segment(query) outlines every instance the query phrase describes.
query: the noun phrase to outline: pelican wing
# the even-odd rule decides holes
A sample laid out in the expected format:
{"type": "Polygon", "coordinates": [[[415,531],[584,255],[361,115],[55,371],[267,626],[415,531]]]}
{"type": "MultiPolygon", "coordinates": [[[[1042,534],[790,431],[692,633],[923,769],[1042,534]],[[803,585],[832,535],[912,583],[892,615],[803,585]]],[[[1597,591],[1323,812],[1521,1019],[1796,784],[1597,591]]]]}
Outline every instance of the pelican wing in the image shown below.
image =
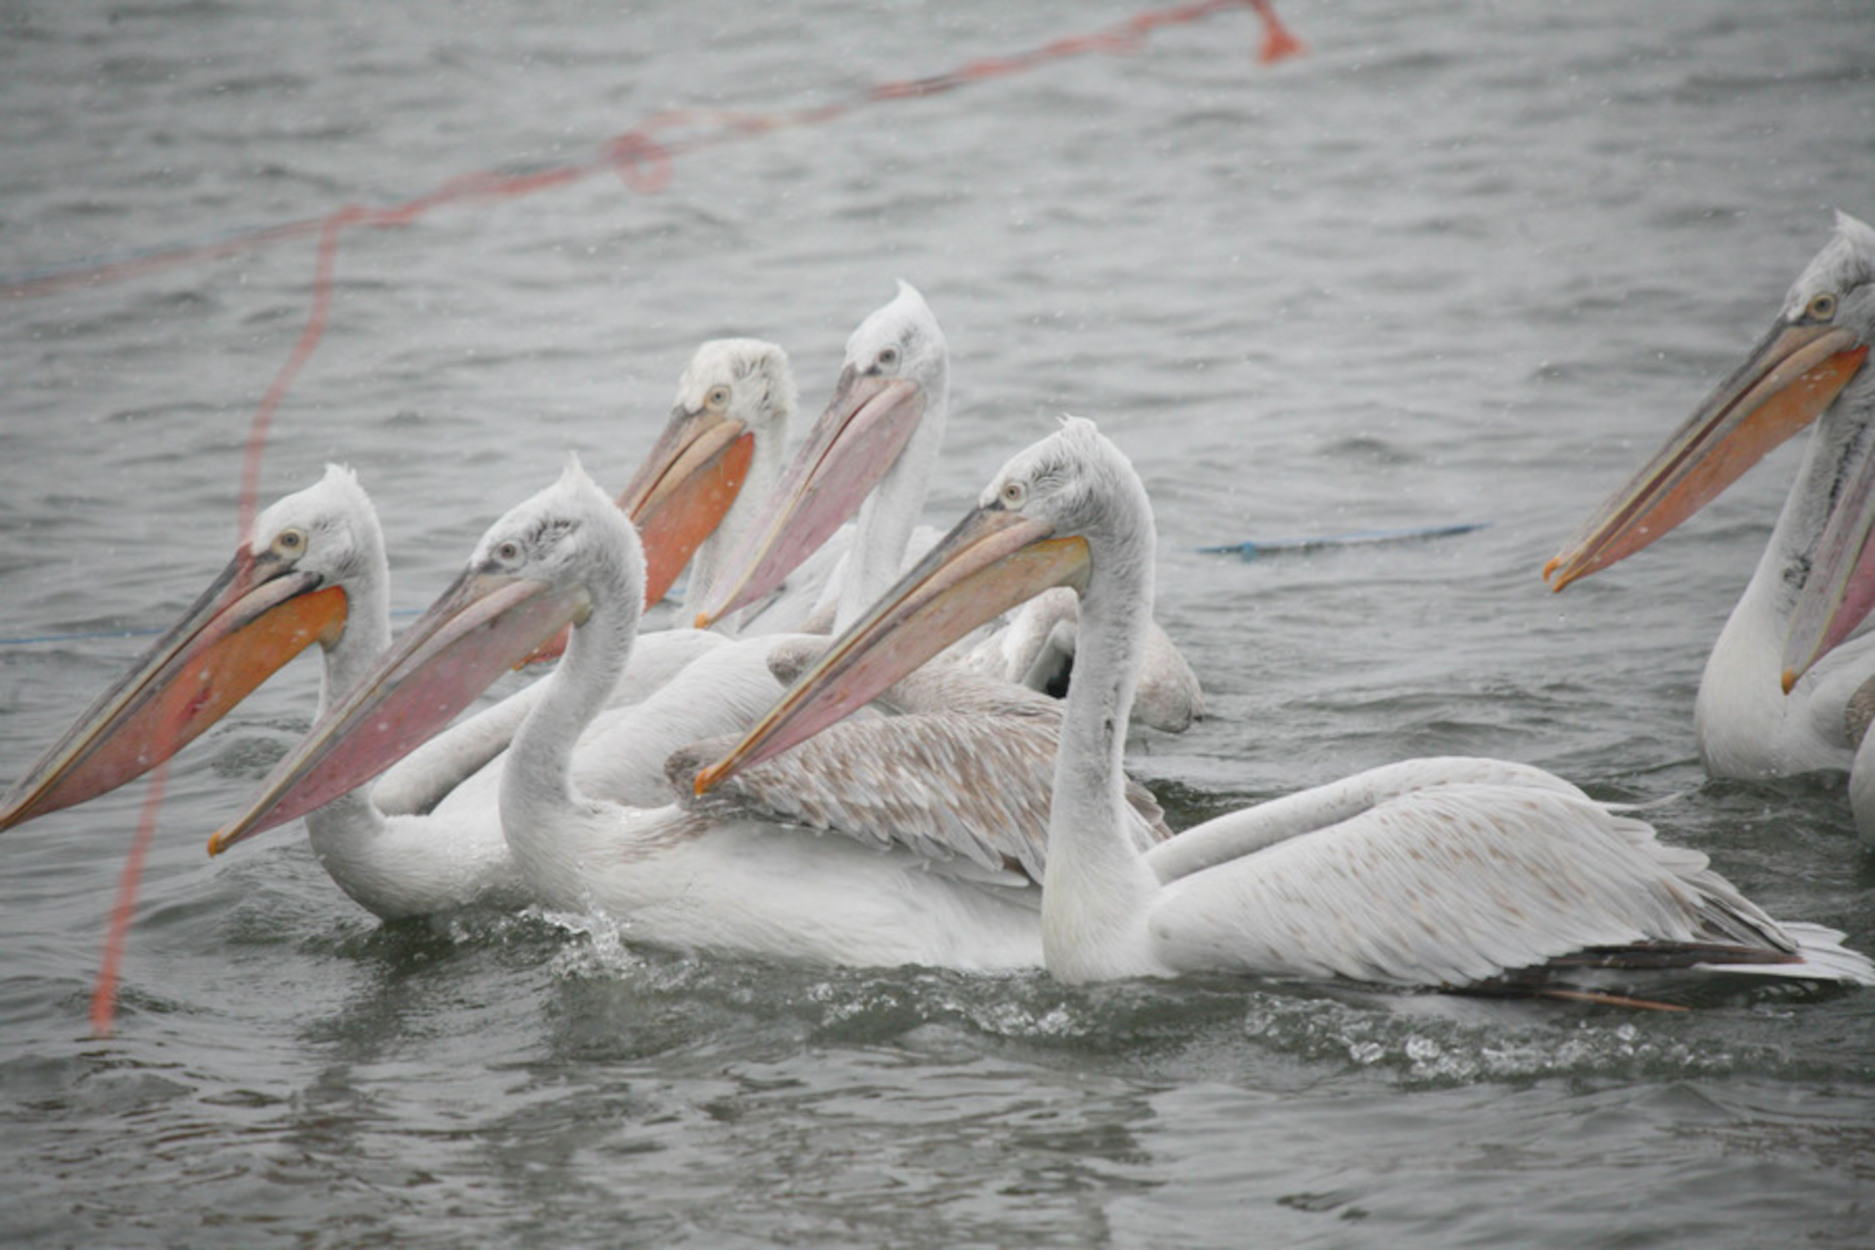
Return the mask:
{"type": "Polygon", "coordinates": [[[1533,766],[1485,757],[1427,757],[1385,765],[1214,818],[1150,849],[1144,858],[1161,882],[1169,882],[1200,870],[1235,860],[1290,838],[1311,833],[1348,820],[1376,806],[1417,790],[1448,784],[1486,784],[1524,787],[1587,798],[1578,788],[1559,777],[1533,766]]]}
{"type": "MultiPolygon", "coordinates": [[[[845,835],[875,847],[904,846],[938,864],[963,860],[995,873],[1015,869],[1037,882],[1042,878],[1059,721],[1028,715],[993,717],[956,710],[869,718],[837,724],[780,756],[738,774],[700,798],[694,795],[694,775],[734,746],[733,736],[699,742],[670,756],[666,772],[690,809],[724,816],[751,815],[845,835]]],[[[1129,780],[1130,825],[1140,848],[1170,836],[1157,803],[1145,788],[1129,780]]]]}
{"type": "Polygon", "coordinates": [[[1169,884],[1149,919],[1154,946],[1172,966],[1442,987],[1485,984],[1558,962],[1651,967],[1805,962],[1797,941],[1707,867],[1703,854],[1659,844],[1651,826],[1582,797],[1528,786],[1452,784],[1405,792],[1304,838],[1287,838],[1259,852],[1187,875],[1169,884]]]}

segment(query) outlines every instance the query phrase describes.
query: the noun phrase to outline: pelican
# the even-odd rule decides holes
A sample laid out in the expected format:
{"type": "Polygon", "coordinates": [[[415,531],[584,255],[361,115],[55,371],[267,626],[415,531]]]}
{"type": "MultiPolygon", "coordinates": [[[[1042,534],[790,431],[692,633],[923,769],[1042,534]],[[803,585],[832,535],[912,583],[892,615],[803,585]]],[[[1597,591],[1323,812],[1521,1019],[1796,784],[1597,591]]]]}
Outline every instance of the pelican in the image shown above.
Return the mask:
{"type": "MultiPolygon", "coordinates": [[[[320,481],[264,510],[230,564],[176,626],[94,703],[14,787],[0,813],[0,829],[96,796],[130,780],[188,744],[306,646],[319,642],[324,661],[320,707],[327,707],[389,648],[388,573],[377,514],[352,472],[332,465],[320,481]]],[[[471,775],[500,753],[538,692],[531,686],[437,741],[382,782],[372,796],[340,794],[306,820],[314,853],[345,892],[382,918],[424,914],[477,901],[510,904],[526,897],[491,804],[482,805],[471,775]]],[[[654,538],[657,554],[646,593],[660,597],[693,552],[721,548],[715,520],[735,517],[743,479],[765,486],[777,476],[794,387],[781,349],[756,340],[719,340],[701,345],[682,378],[669,428],[620,501],[654,538]]],[[[638,734],[655,758],[619,760],[596,750],[581,756],[582,775],[606,794],[666,793],[663,754],[698,737],[746,725],[760,706],[730,708],[698,699],[680,722],[667,708],[638,734]]],[[[689,664],[715,636],[682,629],[640,649],[641,665],[608,693],[613,701],[637,701],[689,664]]]]}
{"type": "MultiPolygon", "coordinates": [[[[859,513],[835,583],[823,593],[819,621],[831,610],[834,630],[850,624],[901,574],[909,552],[923,552],[938,536],[916,526],[941,449],[948,413],[948,350],[945,337],[922,294],[901,280],[895,298],[868,316],[849,338],[834,394],[760,515],[748,528],[696,620],[703,626],[769,593],[848,518],[859,513]]],[[[1071,596],[1026,606],[988,635],[961,644],[959,657],[977,671],[1057,694],[1067,686],[1074,648],[1074,601],[1071,596]]],[[[1198,678],[1168,636],[1153,621],[1141,708],[1141,722],[1168,732],[1183,732],[1204,710],[1198,678]]]]}
{"type": "MultiPolygon", "coordinates": [[[[368,498],[350,470],[331,465],[318,482],[266,508],[224,572],[131,672],[106,691],[16,786],[6,805],[4,824],[14,824],[116,788],[174,753],[224,715],[295,654],[317,641],[323,652],[322,707],[366,671],[389,644],[388,576],[380,527],[368,498]]],[[[518,904],[525,894],[494,822],[465,824],[446,842],[430,836],[435,826],[428,816],[385,816],[361,794],[343,796],[307,817],[314,854],[346,893],[379,916],[393,918],[478,901],[518,904]]]]}
{"type": "MultiPolygon", "coordinates": [[[[690,574],[684,601],[684,620],[710,592],[734,546],[781,475],[788,431],[799,401],[787,354],[772,342],[747,337],[705,341],[696,351],[680,378],[667,426],[616,502],[640,526],[647,558],[647,605],[661,599],[688,559],[690,574]]],[[[725,631],[666,629],[646,633],[608,703],[611,713],[594,734],[641,715],[633,709],[683,674],[692,696],[680,706],[670,701],[643,713],[657,724],[624,733],[581,754],[582,779],[598,792],[619,800],[649,801],[665,790],[659,743],[666,748],[749,723],[779,691],[757,660],[736,653],[725,631]]],[[[377,783],[372,797],[388,813],[426,813],[448,792],[493,810],[500,769],[485,767],[504,749],[540,691],[538,682],[425,742],[377,783]]],[[[798,628],[813,601],[779,596],[737,615],[736,632],[752,634],[798,628]]],[[[566,639],[557,637],[535,658],[551,658],[566,639]]]]}
{"type": "Polygon", "coordinates": [[[748,337],[708,340],[697,348],[679,380],[668,424],[617,502],[640,526],[647,555],[647,605],[659,600],[687,562],[691,573],[683,605],[687,619],[717,580],[730,551],[780,477],[788,432],[798,405],[797,389],[786,353],[774,343],[748,337]],[[721,498],[696,500],[704,506],[671,506],[672,497],[688,493],[721,492],[721,498]],[[724,466],[710,473],[701,470],[721,456],[724,466]]]}
{"type": "Polygon", "coordinates": [[[869,315],[849,336],[836,391],[760,513],[743,533],[695,620],[703,627],[768,594],[858,512],[836,585],[823,592],[822,600],[835,600],[835,624],[857,617],[897,576],[913,535],[942,442],[948,414],[948,352],[944,335],[922,294],[901,280],[895,298],[869,315]]]}
{"type": "Polygon", "coordinates": [[[1223,973],[1346,980],[1390,987],[1581,995],[1578,978],[1679,966],[1875,985],[1875,967],[1824,928],[1778,924],[1707,867],[1704,855],[1659,844],[1650,826],[1592,801],[1571,785],[1538,769],[1487,759],[1419,760],[1388,766],[1200,824],[1142,852],[1128,835],[1119,791],[1124,731],[1152,608],[1154,527],[1145,491],[1128,460],[1087,421],[1069,419],[1057,433],[1016,456],[987,487],[975,509],[822,658],[730,753],[695,778],[699,794],[807,737],[983,620],[1047,586],[1072,586],[1081,601],[1076,677],[1067,694],[1052,801],[1042,895],[1042,945],[1048,970],[1065,981],[1223,973]]]}
{"type": "Polygon", "coordinates": [[[1854,623],[1833,607],[1814,617],[1805,642],[1792,635],[1800,596],[1840,578],[1847,566],[1824,556],[1823,539],[1838,501],[1850,495],[1853,480],[1869,470],[1875,438],[1875,372],[1863,369],[1875,324],[1875,230],[1840,213],[1831,237],[1798,277],[1768,332],[1741,365],[1721,383],[1637,473],[1610,497],[1544,569],[1556,591],[1637,551],[1690,516],[1780,443],[1814,421],[1816,426],[1768,545],[1707,660],[1695,704],[1695,733],[1706,768],[1713,776],[1751,779],[1850,769],[1854,751],[1843,718],[1850,696],[1875,670],[1875,634],[1854,638],[1818,659],[1825,634],[1854,623]]]}
{"type": "MultiPolygon", "coordinates": [[[[921,964],[988,969],[1037,965],[1042,952],[1032,876],[1047,870],[1039,835],[1044,817],[1017,817],[1011,838],[978,845],[942,811],[912,835],[901,829],[816,832],[760,806],[759,785],[742,804],[640,807],[609,802],[582,792],[570,762],[574,746],[630,660],[643,598],[644,563],[637,534],[574,462],[554,485],[514,509],[487,531],[459,579],[282,761],[246,809],[213,836],[212,853],[365,781],[409,740],[448,720],[491,679],[570,622],[572,639],[506,753],[499,792],[499,822],[532,895],[551,909],[607,912],[638,939],[684,950],[725,950],[847,965],[921,964]]],[[[1014,784],[991,758],[994,730],[964,755],[985,786],[1008,787],[1001,800],[1046,805],[1046,786],[1014,784]]],[[[836,748],[841,758],[856,758],[880,732],[873,721],[836,748]]],[[[1119,835],[1149,845],[1155,834],[1130,807],[1119,835]]],[[[867,822],[866,810],[845,810],[835,822],[867,822]]]]}

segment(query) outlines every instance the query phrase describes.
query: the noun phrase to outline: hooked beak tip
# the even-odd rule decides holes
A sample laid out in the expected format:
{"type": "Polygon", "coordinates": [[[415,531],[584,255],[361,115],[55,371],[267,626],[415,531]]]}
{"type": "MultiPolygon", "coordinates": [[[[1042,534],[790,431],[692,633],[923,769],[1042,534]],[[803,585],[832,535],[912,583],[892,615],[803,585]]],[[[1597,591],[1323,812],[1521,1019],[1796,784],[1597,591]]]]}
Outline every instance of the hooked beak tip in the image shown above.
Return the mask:
{"type": "Polygon", "coordinates": [[[223,826],[210,835],[207,845],[208,854],[212,859],[228,852],[237,844],[246,840],[254,832],[255,826],[251,819],[244,818],[237,823],[223,826]]]}
{"type": "Polygon", "coordinates": [[[699,771],[693,781],[693,791],[696,796],[701,797],[714,787],[719,779],[720,764],[709,766],[699,771]]]}
{"type": "Polygon", "coordinates": [[[1781,691],[1787,696],[1801,676],[1795,670],[1786,668],[1781,674],[1781,691]]]}
{"type": "Polygon", "coordinates": [[[1547,561],[1541,575],[1553,593],[1560,593],[1581,576],[1581,572],[1569,566],[1561,555],[1547,561]]]}

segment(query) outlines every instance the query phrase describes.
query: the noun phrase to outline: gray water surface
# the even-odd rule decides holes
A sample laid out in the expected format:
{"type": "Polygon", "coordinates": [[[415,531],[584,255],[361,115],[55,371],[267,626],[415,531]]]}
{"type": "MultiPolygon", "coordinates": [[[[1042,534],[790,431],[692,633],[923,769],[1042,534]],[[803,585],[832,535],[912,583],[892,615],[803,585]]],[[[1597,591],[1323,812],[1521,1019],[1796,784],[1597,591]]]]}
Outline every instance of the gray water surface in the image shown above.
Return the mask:
{"type": "MultiPolygon", "coordinates": [[[[904,278],[923,290],[950,338],[954,413],[928,519],[947,525],[1001,462],[1069,412],[1094,418],[1139,465],[1158,511],[1161,615],[1207,683],[1211,718],[1132,752],[1180,823],[1413,754],[1488,753],[1551,767],[1608,800],[1676,799],[1651,815],[1777,915],[1835,925],[1875,952],[1875,866],[1857,847],[1839,785],[1708,783],[1695,760],[1690,707],[1705,653],[1763,546],[1795,461],[1787,448],[1670,540],[1557,598],[1538,575],[1563,538],[1745,352],[1840,209],[1875,215],[1875,17],[1856,1],[1282,4],[1311,55],[1262,68],[1247,13],[1164,30],[1132,55],[1093,55],[679,156],[656,195],[601,176],[529,198],[440,209],[407,228],[344,235],[330,329],[272,425],[262,501],[310,483],[329,459],[353,464],[384,516],[399,609],[427,604],[493,517],[555,476],[569,448],[602,480],[621,485],[663,421],[678,372],[700,339],[752,333],[788,347],[810,411],[830,393],[845,334],[904,278]],[[1204,543],[1458,521],[1490,528],[1436,543],[1246,562],[1195,554],[1204,543]]],[[[209,862],[202,843],[309,720],[318,672],[302,659],[176,760],[131,939],[116,1036],[90,1036],[87,1003],[141,784],[7,834],[0,849],[0,1239],[31,1245],[761,1245],[1858,1246],[1875,1241],[1875,993],[1759,996],[1672,1015],[1227,983],[1061,987],[1043,977],[811,969],[658,952],[580,918],[480,915],[383,927],[344,898],[289,828],[209,862]]],[[[462,173],[576,162],[662,108],[796,109],[1109,25],[1134,10],[1081,3],[534,4],[202,3],[0,7],[0,278],[419,195],[462,173]]],[[[146,641],[91,634],[167,625],[229,557],[249,418],[306,323],[314,249],[308,240],[0,305],[0,781],[14,778],[146,641]]]]}

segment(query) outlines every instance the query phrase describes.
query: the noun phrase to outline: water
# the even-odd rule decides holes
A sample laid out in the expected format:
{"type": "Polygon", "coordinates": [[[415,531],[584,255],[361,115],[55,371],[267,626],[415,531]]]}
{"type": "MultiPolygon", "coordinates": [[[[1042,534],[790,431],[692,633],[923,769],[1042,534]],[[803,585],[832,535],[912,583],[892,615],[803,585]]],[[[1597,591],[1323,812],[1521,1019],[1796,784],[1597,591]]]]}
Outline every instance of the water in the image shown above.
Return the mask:
{"type": "MultiPolygon", "coordinates": [[[[262,499],[305,485],[329,458],[354,464],[383,511],[401,608],[427,603],[492,517],[551,478],[570,447],[604,480],[621,484],[662,420],[677,373],[697,340],[745,332],[788,346],[809,408],[829,393],[845,333],[904,277],[926,293],[953,346],[953,420],[930,517],[946,522],[1004,459],[1066,410],[1095,418],[1139,464],[1159,512],[1161,613],[1208,683],[1212,718],[1134,752],[1180,822],[1415,753],[1490,752],[1556,769],[1607,799],[1679,798],[1655,817],[1777,914],[1835,924],[1875,951],[1875,864],[1858,851],[1837,786],[1706,783],[1694,759],[1689,710],[1705,651],[1757,557],[1795,461],[1780,454],[1670,541],[1555,598],[1537,572],[1574,525],[1753,342],[1838,208],[1875,214],[1875,23],[1858,3],[1508,6],[1411,2],[1284,7],[1313,54],[1266,70],[1246,15],[1165,31],[1134,56],[1098,55],[680,157],[662,194],[635,195],[610,177],[344,238],[331,328],[273,425],[262,499]],[[1440,543],[1244,563],[1194,554],[1203,543],[1451,521],[1492,525],[1440,543]]],[[[1746,999],[1675,1017],[1223,983],[1062,988],[1042,977],[813,970],[667,955],[572,918],[478,916],[382,928],[344,899],[288,830],[209,863],[201,842],[307,721],[317,673],[302,660],[177,761],[142,893],[115,1038],[89,1037],[86,1006],[115,877],[143,796],[138,786],[8,834],[0,861],[0,1236],[20,1244],[1191,1245],[1862,1245],[1875,1235],[1875,994],[1746,999]]],[[[0,15],[0,274],[414,196],[467,171],[577,160],[662,107],[798,108],[1105,25],[1131,10],[1078,4],[535,5],[524,19],[478,3],[237,5],[8,5],[0,15]]],[[[167,624],[228,557],[248,418],[305,323],[313,252],[308,241],[0,306],[0,632],[11,638],[167,624]]],[[[136,638],[0,646],[0,776],[13,777],[140,648],[136,638]]]]}

